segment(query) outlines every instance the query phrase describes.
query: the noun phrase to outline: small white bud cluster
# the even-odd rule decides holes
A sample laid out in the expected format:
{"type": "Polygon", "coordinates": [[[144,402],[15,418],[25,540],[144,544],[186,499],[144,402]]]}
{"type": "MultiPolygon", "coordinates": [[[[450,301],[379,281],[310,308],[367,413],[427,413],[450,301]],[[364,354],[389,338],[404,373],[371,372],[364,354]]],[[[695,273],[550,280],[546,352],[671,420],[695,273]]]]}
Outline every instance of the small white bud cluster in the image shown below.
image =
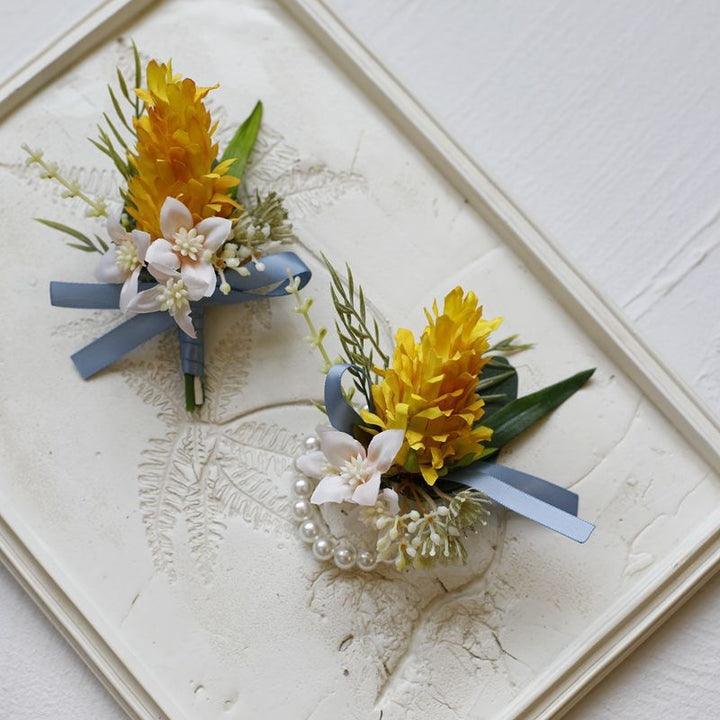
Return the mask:
{"type": "Polygon", "coordinates": [[[287,220],[288,215],[282,203],[282,199],[275,193],[271,193],[263,199],[256,195],[257,204],[252,208],[245,210],[234,222],[230,240],[224,244],[215,259],[215,266],[221,278],[220,290],[226,294],[230,292],[230,286],[225,279],[224,270],[233,270],[243,277],[251,274],[248,265],[251,261],[258,272],[264,272],[265,266],[261,258],[283,243],[291,242],[297,239],[292,230],[292,226],[287,220]]]}
{"type": "Polygon", "coordinates": [[[481,494],[471,490],[464,490],[454,495],[447,505],[438,505],[428,513],[414,509],[404,514],[392,516],[381,502],[374,507],[362,509],[360,516],[364,523],[374,525],[378,531],[377,556],[380,561],[392,561],[399,571],[410,564],[416,567],[427,568],[436,562],[449,563],[465,563],[467,554],[460,537],[485,522],[489,501],[481,494]]]}

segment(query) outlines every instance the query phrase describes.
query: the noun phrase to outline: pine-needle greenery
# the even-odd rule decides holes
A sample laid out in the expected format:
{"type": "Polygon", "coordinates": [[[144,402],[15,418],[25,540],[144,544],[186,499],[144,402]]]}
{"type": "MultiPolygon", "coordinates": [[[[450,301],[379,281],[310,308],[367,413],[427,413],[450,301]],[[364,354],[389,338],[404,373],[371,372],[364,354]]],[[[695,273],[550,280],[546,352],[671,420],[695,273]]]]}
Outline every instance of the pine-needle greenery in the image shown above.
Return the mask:
{"type": "Polygon", "coordinates": [[[337,315],[336,328],[343,352],[343,360],[354,367],[349,370],[353,377],[356,388],[365,398],[369,407],[372,407],[371,385],[379,382],[375,368],[379,363],[386,369],[389,363],[389,355],[381,348],[379,327],[376,319],[369,320],[365,295],[362,287],[355,284],[351,268],[346,263],[347,283],[343,283],[337,271],[323,254],[322,259],[331,276],[331,296],[337,315]]]}

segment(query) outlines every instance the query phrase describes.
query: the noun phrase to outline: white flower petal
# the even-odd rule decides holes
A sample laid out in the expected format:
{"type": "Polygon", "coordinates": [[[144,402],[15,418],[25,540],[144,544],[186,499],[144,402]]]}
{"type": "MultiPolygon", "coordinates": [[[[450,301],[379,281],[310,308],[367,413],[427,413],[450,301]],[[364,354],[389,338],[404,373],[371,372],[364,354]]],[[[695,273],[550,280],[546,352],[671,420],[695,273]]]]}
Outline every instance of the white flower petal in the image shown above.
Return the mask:
{"type": "Polygon", "coordinates": [[[307,476],[318,480],[323,477],[327,464],[325,456],[322,451],[313,451],[297,458],[296,463],[298,469],[307,476]]]}
{"type": "Polygon", "coordinates": [[[139,262],[144,264],[147,251],[151,242],[151,236],[146,232],[135,229],[132,232],[131,236],[136,248],[136,251],[139,262]]]}
{"type": "Polygon", "coordinates": [[[405,432],[401,429],[390,429],[379,433],[372,438],[368,448],[368,461],[375,469],[381,473],[385,472],[391,467],[394,460],[401,448],[404,440],[405,432]]]}
{"type": "Polygon", "coordinates": [[[373,506],[377,503],[381,479],[381,472],[375,472],[366,482],[357,486],[352,496],[352,501],[362,505],[373,506]]]}
{"type": "Polygon", "coordinates": [[[341,467],[346,461],[359,455],[363,460],[366,456],[365,449],[362,444],[349,435],[336,430],[332,430],[321,433],[321,447],[330,464],[335,467],[341,467]]]}
{"type": "Polygon", "coordinates": [[[199,262],[197,263],[183,263],[181,270],[181,275],[189,296],[190,300],[198,300],[203,297],[209,297],[214,293],[216,286],[216,276],[215,271],[212,265],[208,263],[199,262]]]}
{"type": "Polygon", "coordinates": [[[157,239],[149,245],[145,256],[148,266],[149,271],[160,281],[170,275],[174,274],[176,270],[180,267],[180,261],[178,257],[172,249],[172,245],[166,239],[157,239]]]}
{"type": "Polygon", "coordinates": [[[399,514],[399,497],[395,490],[388,488],[384,488],[380,494],[379,499],[380,497],[384,501],[388,514],[393,516],[399,514]]]}
{"type": "Polygon", "coordinates": [[[130,302],[138,293],[138,280],[140,272],[140,268],[138,265],[135,269],[125,281],[120,294],[119,307],[122,313],[126,313],[130,302]]]}
{"type": "Polygon", "coordinates": [[[230,220],[225,218],[213,217],[201,220],[195,227],[197,233],[204,236],[204,248],[208,250],[215,251],[226,241],[230,234],[232,225],[230,220]]]}
{"type": "Polygon", "coordinates": [[[160,309],[161,302],[159,298],[163,290],[162,286],[159,285],[138,293],[129,301],[126,310],[127,312],[142,313],[154,312],[160,309]]]}
{"type": "Polygon", "coordinates": [[[188,304],[186,309],[173,315],[173,318],[177,324],[190,338],[197,338],[196,332],[191,319],[191,309],[188,304]]]}
{"type": "Polygon", "coordinates": [[[120,219],[122,215],[122,208],[121,210],[107,217],[106,228],[109,236],[115,241],[119,243],[125,240],[128,234],[124,227],[120,224],[120,219]]]}
{"type": "Polygon", "coordinates": [[[321,479],[311,497],[312,504],[320,504],[328,502],[332,502],[339,503],[348,500],[352,497],[352,491],[348,484],[339,475],[330,475],[321,479]]]}
{"type": "Polygon", "coordinates": [[[329,432],[335,432],[335,428],[328,423],[325,423],[316,425],[316,432],[320,441],[322,447],[322,439],[324,435],[329,432]]]}
{"type": "Polygon", "coordinates": [[[185,205],[175,198],[169,197],[165,199],[160,212],[160,224],[163,237],[167,239],[173,239],[174,235],[182,228],[190,230],[193,226],[193,221],[191,213],[185,205]]]}
{"type": "Polygon", "coordinates": [[[124,281],[127,276],[118,266],[116,260],[116,246],[113,244],[103,255],[96,267],[94,273],[95,277],[99,282],[112,283],[120,283],[124,281]]]}

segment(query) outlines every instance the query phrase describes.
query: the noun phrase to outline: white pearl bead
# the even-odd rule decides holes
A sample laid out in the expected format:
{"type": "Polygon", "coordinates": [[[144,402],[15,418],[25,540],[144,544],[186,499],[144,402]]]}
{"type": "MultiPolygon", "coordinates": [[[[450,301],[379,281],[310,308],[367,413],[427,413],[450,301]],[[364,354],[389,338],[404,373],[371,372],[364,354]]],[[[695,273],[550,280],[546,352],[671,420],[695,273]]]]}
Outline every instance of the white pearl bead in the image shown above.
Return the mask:
{"type": "Polygon", "coordinates": [[[374,552],[367,550],[361,550],[357,556],[357,564],[360,569],[366,571],[370,571],[374,569],[377,563],[377,559],[374,552]]]}
{"type": "Polygon", "coordinates": [[[320,449],[320,444],[318,438],[310,436],[305,439],[304,444],[305,451],[309,453],[310,452],[316,451],[320,449]]]}
{"type": "Polygon", "coordinates": [[[319,534],[319,530],[315,522],[311,520],[305,520],[299,527],[299,531],[301,536],[306,542],[311,543],[317,538],[319,534]]]}
{"type": "Polygon", "coordinates": [[[344,543],[337,546],[334,551],[334,560],[337,567],[344,570],[352,568],[354,566],[356,558],[356,551],[354,547],[347,543],[344,543]]]}
{"type": "Polygon", "coordinates": [[[292,510],[293,517],[298,521],[302,521],[308,519],[312,512],[312,505],[306,498],[301,498],[294,502],[292,510]]]}
{"type": "Polygon", "coordinates": [[[312,551],[314,555],[318,560],[325,561],[329,560],[333,555],[333,543],[327,538],[323,537],[319,537],[314,540],[312,551]]]}
{"type": "Polygon", "coordinates": [[[293,486],[294,491],[297,496],[305,498],[310,496],[313,490],[311,482],[306,477],[300,477],[295,480],[293,486]]]}

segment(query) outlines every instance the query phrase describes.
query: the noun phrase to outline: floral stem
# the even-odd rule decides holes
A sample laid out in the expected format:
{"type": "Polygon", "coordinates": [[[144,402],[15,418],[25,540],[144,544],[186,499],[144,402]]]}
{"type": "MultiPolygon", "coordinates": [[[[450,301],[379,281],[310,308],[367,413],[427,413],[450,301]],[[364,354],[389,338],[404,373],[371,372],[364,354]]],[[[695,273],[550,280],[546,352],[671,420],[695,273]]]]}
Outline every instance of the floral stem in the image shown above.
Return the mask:
{"type": "Polygon", "coordinates": [[[194,412],[197,406],[195,400],[195,376],[190,374],[184,374],[185,382],[185,390],[186,410],[189,412],[194,412]]]}
{"type": "Polygon", "coordinates": [[[34,151],[25,143],[21,147],[28,154],[27,165],[37,164],[42,168],[41,179],[53,179],[66,189],[62,197],[69,198],[78,197],[89,206],[87,213],[88,217],[103,217],[107,216],[107,208],[104,198],[99,198],[93,199],[81,191],[78,181],[73,179],[67,179],[60,175],[57,163],[53,162],[49,163],[43,160],[43,154],[41,150],[34,151]]]}
{"type": "Polygon", "coordinates": [[[328,373],[333,364],[323,342],[328,330],[324,327],[316,328],[310,316],[310,309],[313,303],[312,298],[303,301],[300,295],[298,284],[292,274],[288,273],[290,281],[285,291],[293,295],[295,299],[295,311],[303,317],[310,333],[307,339],[309,344],[317,348],[323,359],[323,366],[322,371],[324,375],[328,373]]]}

